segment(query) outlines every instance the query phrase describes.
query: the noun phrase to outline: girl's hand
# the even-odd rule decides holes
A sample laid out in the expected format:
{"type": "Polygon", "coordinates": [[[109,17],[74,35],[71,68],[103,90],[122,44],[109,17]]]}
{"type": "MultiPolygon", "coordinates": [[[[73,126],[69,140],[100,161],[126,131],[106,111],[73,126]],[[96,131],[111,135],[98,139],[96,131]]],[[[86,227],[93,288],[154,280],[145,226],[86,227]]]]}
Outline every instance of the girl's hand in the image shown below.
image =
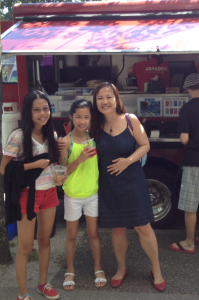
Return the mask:
{"type": "Polygon", "coordinates": [[[62,186],[67,178],[67,170],[64,174],[60,174],[58,170],[57,174],[54,174],[53,177],[53,181],[54,185],[58,186],[62,186]]]}
{"type": "Polygon", "coordinates": [[[57,140],[57,145],[58,151],[59,151],[65,148],[66,144],[63,140],[62,136],[61,138],[60,136],[57,140]]]}
{"type": "Polygon", "coordinates": [[[35,162],[36,164],[36,168],[40,168],[44,169],[48,167],[50,162],[50,160],[45,159],[41,159],[35,162]]]}
{"type": "Polygon", "coordinates": [[[92,156],[95,152],[96,154],[95,149],[93,151],[93,148],[89,148],[87,145],[81,153],[78,159],[79,163],[80,164],[87,160],[87,159],[92,158],[92,156]]]}
{"type": "Polygon", "coordinates": [[[129,164],[127,160],[128,159],[123,158],[119,158],[114,160],[113,159],[113,164],[107,167],[107,171],[110,172],[111,175],[116,173],[116,177],[117,176],[129,166],[129,164]]]}

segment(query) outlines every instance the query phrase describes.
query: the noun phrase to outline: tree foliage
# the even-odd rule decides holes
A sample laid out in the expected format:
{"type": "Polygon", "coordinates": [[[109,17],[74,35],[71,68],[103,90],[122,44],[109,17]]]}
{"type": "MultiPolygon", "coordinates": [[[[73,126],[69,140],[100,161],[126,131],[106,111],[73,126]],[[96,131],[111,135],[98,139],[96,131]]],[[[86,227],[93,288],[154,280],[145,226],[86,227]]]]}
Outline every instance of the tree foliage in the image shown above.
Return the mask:
{"type": "Polygon", "coordinates": [[[16,1],[10,0],[1,0],[1,19],[7,21],[12,20],[12,14],[13,8],[16,3],[45,3],[50,2],[48,3],[59,2],[74,2],[71,0],[37,0],[23,0],[19,1],[15,0],[16,1]]]}
{"type": "MultiPolygon", "coordinates": [[[[73,0],[20,0],[22,1],[14,0],[16,1],[10,0],[1,0],[1,19],[5,21],[9,21],[12,20],[12,14],[13,8],[16,3],[45,3],[66,2],[76,2],[73,0]]],[[[78,2],[86,2],[86,0],[76,0],[78,2]]],[[[93,0],[94,1],[102,1],[100,0],[93,0]]],[[[87,0],[88,2],[89,0],[87,0]]]]}
{"type": "MultiPolygon", "coordinates": [[[[3,177],[4,176],[0,175],[0,238],[0,264],[5,263],[11,262],[12,259],[11,256],[9,248],[8,235],[7,230],[5,224],[5,217],[4,198],[4,188],[3,177]]],[[[0,107],[2,107],[3,96],[2,81],[2,51],[1,34],[0,37],[0,107]]],[[[2,116],[0,113],[0,140],[1,142],[2,130],[2,125],[1,127],[2,121],[2,116]]],[[[2,154],[2,146],[0,142],[0,160],[1,162],[2,154]]],[[[1,7],[1,1],[0,3],[0,9],[1,7]]],[[[0,20],[1,22],[1,17],[0,20]]]]}

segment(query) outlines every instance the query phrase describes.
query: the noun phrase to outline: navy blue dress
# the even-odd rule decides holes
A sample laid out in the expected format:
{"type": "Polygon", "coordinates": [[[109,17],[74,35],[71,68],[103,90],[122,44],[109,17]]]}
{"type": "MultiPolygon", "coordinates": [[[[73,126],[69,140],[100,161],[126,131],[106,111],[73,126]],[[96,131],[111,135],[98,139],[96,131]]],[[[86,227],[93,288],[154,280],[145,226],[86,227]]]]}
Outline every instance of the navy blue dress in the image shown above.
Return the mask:
{"type": "Polygon", "coordinates": [[[132,164],[119,175],[118,176],[112,175],[107,171],[107,166],[111,165],[113,160],[119,158],[128,158],[135,150],[135,146],[136,142],[128,127],[122,132],[122,133],[114,137],[102,130],[100,132],[100,138],[97,144],[97,149],[99,160],[99,226],[104,228],[132,227],[146,225],[154,220],[148,187],[145,176],[139,161],[132,164]]]}

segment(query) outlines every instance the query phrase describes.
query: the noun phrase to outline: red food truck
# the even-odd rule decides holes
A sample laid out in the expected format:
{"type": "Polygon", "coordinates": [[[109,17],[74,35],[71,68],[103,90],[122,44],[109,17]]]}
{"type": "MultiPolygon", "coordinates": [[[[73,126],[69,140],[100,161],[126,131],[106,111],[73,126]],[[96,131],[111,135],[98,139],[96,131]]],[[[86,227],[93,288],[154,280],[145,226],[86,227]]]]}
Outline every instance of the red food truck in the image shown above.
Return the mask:
{"type": "Polygon", "coordinates": [[[171,198],[172,183],[180,166],[185,150],[179,139],[177,132],[177,125],[180,108],[189,100],[188,94],[183,92],[183,83],[186,76],[197,71],[197,65],[199,61],[199,5],[199,1],[181,0],[177,1],[163,0],[141,1],[125,2],[48,3],[26,4],[15,4],[13,12],[13,24],[4,23],[2,38],[3,54],[3,114],[2,118],[3,136],[3,147],[10,131],[15,127],[19,120],[24,96],[32,89],[40,89],[47,93],[51,103],[55,128],[59,135],[63,136],[68,129],[67,123],[64,130],[64,123],[69,120],[68,110],[72,102],[78,99],[84,98],[92,101],[93,88],[101,80],[110,81],[116,84],[120,92],[121,98],[128,112],[136,114],[143,123],[150,142],[151,147],[144,170],[148,184],[155,220],[153,226],[157,228],[167,228],[176,220],[177,212],[171,198]],[[146,72],[150,72],[148,79],[143,79],[146,72]],[[166,71],[168,83],[163,79],[166,71]]]}

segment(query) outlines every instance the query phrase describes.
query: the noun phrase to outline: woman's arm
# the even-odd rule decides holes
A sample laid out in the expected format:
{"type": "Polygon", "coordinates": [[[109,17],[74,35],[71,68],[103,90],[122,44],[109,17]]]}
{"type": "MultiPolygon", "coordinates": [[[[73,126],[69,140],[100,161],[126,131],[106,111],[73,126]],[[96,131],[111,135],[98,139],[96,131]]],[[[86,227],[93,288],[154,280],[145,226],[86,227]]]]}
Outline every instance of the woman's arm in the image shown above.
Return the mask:
{"type": "Polygon", "coordinates": [[[47,168],[50,162],[50,160],[46,159],[40,159],[40,160],[30,163],[24,164],[24,171],[30,170],[31,169],[40,168],[44,169],[47,168]]]}
{"type": "MultiPolygon", "coordinates": [[[[71,144],[71,140],[66,136],[64,137],[63,137],[61,141],[62,145],[60,149],[59,150],[59,165],[61,165],[63,161],[64,159],[64,161],[63,165],[66,166],[67,164],[68,158],[68,154],[71,144]]],[[[67,172],[68,174],[68,169],[67,172]]]]}
{"type": "Polygon", "coordinates": [[[180,140],[182,144],[187,145],[189,141],[189,134],[187,133],[181,133],[180,136],[180,140]]]}
{"type": "MultiPolygon", "coordinates": [[[[22,155],[23,151],[22,141],[23,139],[23,135],[22,130],[17,129],[11,133],[8,139],[7,144],[4,150],[4,156],[3,154],[0,170],[1,174],[4,175],[5,173],[5,169],[8,163],[12,161],[13,159],[18,157],[18,156],[22,155]]],[[[24,171],[30,170],[31,169],[40,168],[44,169],[47,167],[48,167],[50,160],[44,159],[42,159],[35,162],[24,164],[24,171]]]]}
{"type": "Polygon", "coordinates": [[[108,166],[107,170],[111,175],[116,173],[116,176],[120,174],[123,171],[131,164],[135,163],[135,162],[140,160],[150,149],[150,146],[149,141],[143,127],[140,122],[135,115],[129,115],[131,123],[132,123],[133,131],[131,131],[131,132],[139,146],[139,147],[133,154],[126,158],[120,158],[113,160],[113,164],[108,166]]]}
{"type": "MultiPolygon", "coordinates": [[[[24,171],[25,171],[32,169],[39,168],[46,169],[44,168],[48,167],[50,160],[45,159],[41,159],[35,162],[24,164],[24,171]]],[[[8,163],[10,163],[13,159],[15,157],[9,156],[3,155],[3,156],[0,169],[1,174],[4,175],[5,173],[5,169],[8,163]]]]}
{"type": "Polygon", "coordinates": [[[5,173],[5,167],[6,167],[8,163],[12,161],[14,157],[10,156],[3,155],[0,169],[1,174],[4,175],[5,173]]]}
{"type": "Polygon", "coordinates": [[[132,155],[127,158],[128,163],[131,164],[141,159],[150,149],[150,144],[148,138],[142,125],[136,116],[131,114],[132,115],[129,115],[133,128],[133,130],[132,134],[134,137],[139,147],[132,155]]]}

